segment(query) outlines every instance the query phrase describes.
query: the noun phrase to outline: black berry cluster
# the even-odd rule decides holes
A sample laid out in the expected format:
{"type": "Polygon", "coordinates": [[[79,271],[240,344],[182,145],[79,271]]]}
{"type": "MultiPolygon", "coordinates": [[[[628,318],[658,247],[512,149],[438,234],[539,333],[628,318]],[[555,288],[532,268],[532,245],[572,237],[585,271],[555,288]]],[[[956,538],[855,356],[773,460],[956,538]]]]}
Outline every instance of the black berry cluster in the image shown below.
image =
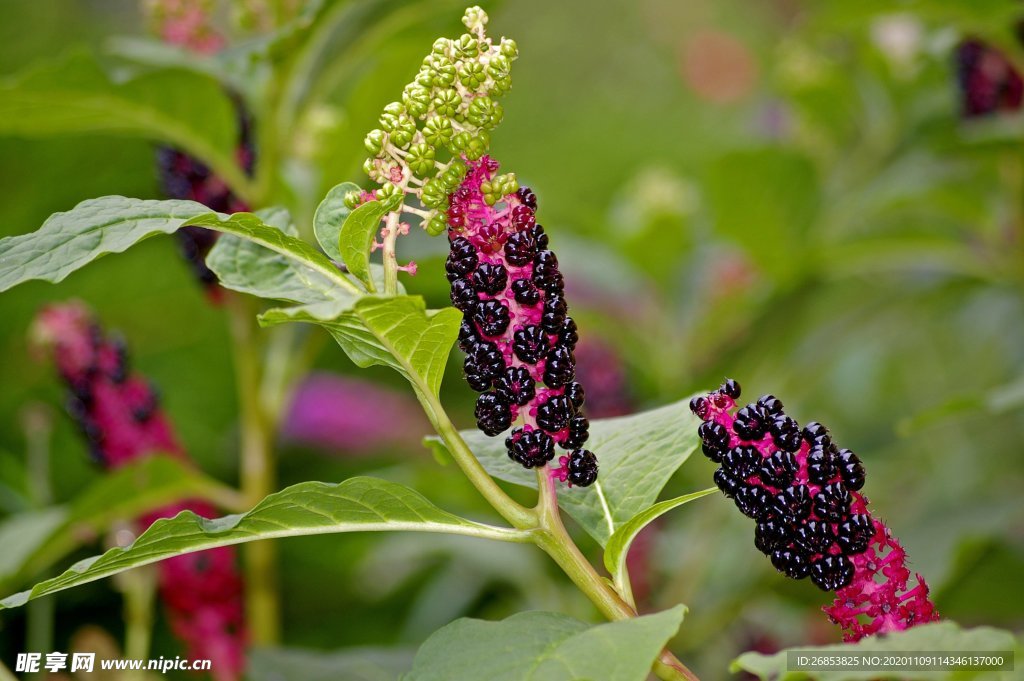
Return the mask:
{"type": "Polygon", "coordinates": [[[449,197],[448,219],[450,252],[446,265],[453,305],[465,314],[458,343],[466,355],[464,365],[467,383],[480,394],[474,411],[480,430],[493,437],[518,424],[505,440],[509,457],[526,468],[545,466],[555,458],[556,446],[569,451],[552,474],[576,486],[588,486],[597,479],[597,458],[583,447],[589,435],[589,422],[582,412],[585,396],[583,388],[575,379],[575,348],[578,341],[577,325],[568,314],[562,274],[543,227],[535,222],[536,196],[525,186],[503,196],[500,201],[485,201],[485,193],[494,193],[491,181],[499,165],[487,156],[469,164],[465,180],[449,197]]]}
{"type": "Polygon", "coordinates": [[[850,584],[855,572],[851,557],[865,551],[875,532],[864,498],[858,493],[865,481],[864,468],[854,452],[836,447],[827,428],[813,421],[802,428],[785,413],[781,401],[769,394],[732,412],[741,393],[740,384],[728,379],[716,392],[691,400],[690,409],[703,421],[698,430],[704,454],[720,466],[713,475],[716,484],[744,515],[756,520],[755,547],[770,558],[776,569],[797,580],[808,576],[821,590],[834,591],[850,584]]]}

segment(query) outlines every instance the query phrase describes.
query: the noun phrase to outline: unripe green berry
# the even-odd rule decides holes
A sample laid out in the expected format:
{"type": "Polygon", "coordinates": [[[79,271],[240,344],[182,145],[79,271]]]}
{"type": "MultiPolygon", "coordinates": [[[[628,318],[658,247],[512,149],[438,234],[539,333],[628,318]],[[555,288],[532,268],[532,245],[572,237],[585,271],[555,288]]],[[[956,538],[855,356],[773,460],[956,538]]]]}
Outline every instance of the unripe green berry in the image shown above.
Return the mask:
{"type": "Polygon", "coordinates": [[[437,208],[443,205],[447,200],[447,193],[440,182],[435,178],[424,183],[422,190],[421,200],[423,204],[429,208],[437,208]]]}
{"type": "Polygon", "coordinates": [[[464,152],[466,156],[469,160],[477,160],[483,156],[488,150],[490,142],[490,138],[488,133],[484,131],[481,131],[470,137],[469,143],[466,146],[464,152]]]}
{"type": "Polygon", "coordinates": [[[473,61],[461,62],[461,67],[459,71],[459,79],[463,86],[473,91],[486,81],[486,75],[483,67],[479,62],[473,61]]]}
{"type": "Polygon", "coordinates": [[[447,147],[451,141],[454,134],[454,130],[449,119],[441,116],[437,116],[427,120],[423,129],[423,134],[426,141],[430,144],[436,147],[441,146],[447,147]]]}
{"type": "Polygon", "coordinates": [[[447,57],[434,57],[431,61],[433,80],[436,87],[451,87],[455,82],[457,74],[455,66],[447,57]]]}
{"type": "Polygon", "coordinates": [[[488,95],[475,98],[471,103],[466,114],[467,119],[476,126],[491,130],[499,124],[503,115],[503,109],[500,104],[496,104],[488,95]]]}
{"type": "Polygon", "coordinates": [[[419,71],[415,79],[415,83],[425,88],[430,88],[433,86],[434,78],[433,69],[428,66],[424,66],[419,71]]]}
{"type": "Polygon", "coordinates": [[[410,84],[404,89],[402,97],[408,114],[414,118],[418,118],[424,115],[429,109],[431,99],[430,95],[430,91],[426,88],[416,84],[410,84]]]}
{"type": "Polygon", "coordinates": [[[363,168],[366,175],[372,180],[379,181],[381,178],[380,174],[378,170],[377,159],[373,158],[369,158],[364,161],[363,168]]]}
{"type": "Polygon", "coordinates": [[[455,89],[448,88],[448,89],[439,90],[435,95],[432,102],[434,111],[443,116],[451,116],[455,115],[462,103],[462,99],[455,89]]]}
{"type": "Polygon", "coordinates": [[[515,60],[518,56],[518,48],[516,43],[514,40],[502,37],[500,45],[500,53],[505,56],[510,60],[515,60]]]}
{"type": "Polygon", "coordinates": [[[394,130],[389,136],[391,143],[400,148],[406,148],[411,142],[417,130],[415,122],[408,114],[402,114],[398,119],[394,130]]]}
{"type": "Polygon", "coordinates": [[[375,191],[375,195],[376,199],[383,202],[390,198],[395,196],[401,193],[401,191],[396,185],[389,181],[382,184],[380,188],[375,191]]]}
{"type": "Polygon", "coordinates": [[[493,80],[490,90],[490,95],[494,97],[499,97],[507,93],[511,88],[511,78],[507,76],[503,78],[497,78],[493,80]]]}
{"type": "Polygon", "coordinates": [[[364,140],[364,145],[366,149],[370,154],[377,155],[381,153],[387,141],[387,135],[383,130],[375,129],[368,133],[364,140]]]}
{"type": "Polygon", "coordinates": [[[447,228],[447,223],[445,218],[442,214],[438,213],[425,221],[424,226],[426,232],[431,236],[437,236],[445,232],[447,228]]]}
{"type": "Polygon", "coordinates": [[[456,57],[463,59],[476,59],[479,55],[479,42],[476,38],[469,34],[463,34],[458,40],[452,42],[452,48],[456,57]]]}
{"type": "Polygon", "coordinates": [[[389,114],[397,117],[404,113],[405,113],[405,106],[400,102],[394,101],[396,102],[391,102],[384,107],[383,112],[385,114],[389,114]]]}
{"type": "Polygon", "coordinates": [[[442,37],[435,40],[432,46],[432,54],[440,56],[448,56],[451,48],[451,40],[442,37]]]}
{"type": "Polygon", "coordinates": [[[434,169],[435,153],[434,147],[422,143],[413,145],[408,149],[408,155],[405,160],[412,172],[419,176],[424,176],[430,173],[434,169]]]}
{"type": "Polygon", "coordinates": [[[509,59],[504,55],[498,54],[491,57],[487,67],[487,72],[491,77],[496,79],[509,77],[511,66],[509,59]]]}

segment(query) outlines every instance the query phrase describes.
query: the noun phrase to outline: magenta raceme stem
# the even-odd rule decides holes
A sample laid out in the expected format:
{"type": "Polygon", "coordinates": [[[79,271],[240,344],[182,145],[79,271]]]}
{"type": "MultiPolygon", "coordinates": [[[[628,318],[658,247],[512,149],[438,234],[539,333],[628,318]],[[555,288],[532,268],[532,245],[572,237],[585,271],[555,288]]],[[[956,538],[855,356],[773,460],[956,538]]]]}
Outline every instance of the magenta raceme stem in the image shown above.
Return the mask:
{"type": "Polygon", "coordinates": [[[573,352],[578,340],[577,325],[567,313],[563,280],[555,253],[548,249],[548,237],[536,220],[536,196],[527,188],[517,188],[511,176],[496,176],[499,164],[488,156],[467,163],[468,172],[456,191],[449,196],[447,210],[450,251],[446,265],[453,305],[465,314],[458,343],[466,355],[464,367],[468,384],[479,393],[474,413],[480,430],[493,437],[515,426],[505,442],[509,457],[526,468],[546,466],[556,456],[556,446],[568,452],[550,474],[571,485],[588,486],[597,479],[597,460],[593,453],[583,447],[589,436],[589,420],[581,413],[585,398],[583,387],[575,380],[575,358],[573,352]]]}
{"type": "Polygon", "coordinates": [[[756,521],[755,547],[770,558],[777,570],[796,580],[808,577],[822,590],[837,592],[833,605],[824,609],[832,621],[843,628],[846,641],[855,641],[869,635],[902,629],[938,619],[924,579],[916,574],[917,584],[908,589],[909,571],[906,567],[906,553],[883,522],[870,513],[867,499],[860,492],[865,482],[864,468],[856,453],[836,446],[827,428],[813,421],[802,428],[784,412],[781,401],[769,394],[737,410],[740,384],[730,379],[709,395],[692,399],[690,409],[703,421],[698,429],[704,454],[720,466],[713,477],[717,486],[744,514],[756,521]]]}

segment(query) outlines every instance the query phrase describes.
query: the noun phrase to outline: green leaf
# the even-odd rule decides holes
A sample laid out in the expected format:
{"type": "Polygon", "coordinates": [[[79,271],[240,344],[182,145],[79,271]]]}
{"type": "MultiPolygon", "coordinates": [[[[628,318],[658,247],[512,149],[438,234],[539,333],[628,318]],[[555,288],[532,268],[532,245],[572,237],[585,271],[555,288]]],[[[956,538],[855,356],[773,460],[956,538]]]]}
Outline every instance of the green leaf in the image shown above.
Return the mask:
{"type": "Polygon", "coordinates": [[[684,614],[683,605],[661,613],[593,626],[560,614],[545,612],[526,612],[495,622],[464,618],[447,625],[430,636],[417,653],[410,672],[402,681],[478,681],[482,678],[497,681],[644,681],[664,645],[677,632],[684,614]]]}
{"type": "Polygon", "coordinates": [[[431,311],[426,310],[423,299],[418,296],[401,296],[389,297],[365,296],[351,301],[328,302],[291,308],[269,310],[260,317],[261,324],[268,325],[291,321],[299,321],[319,324],[329,331],[353,362],[360,367],[383,365],[395,369],[409,381],[425,403],[427,396],[437,397],[450,351],[457,337],[462,314],[453,308],[431,311]]]}
{"type": "MultiPolygon", "coordinates": [[[[206,258],[206,264],[217,276],[220,284],[226,288],[264,298],[307,304],[352,299],[352,291],[337,286],[337,280],[326,276],[319,270],[310,267],[303,260],[283,255],[249,239],[224,233],[217,241],[206,258]]],[[[282,209],[269,209],[255,213],[266,225],[279,229],[287,236],[297,238],[297,231],[290,221],[290,216],[282,209]]]]}
{"type": "Polygon", "coordinates": [[[969,651],[1014,651],[1017,646],[1014,635],[1010,632],[989,627],[963,629],[955,622],[945,621],[921,625],[907,630],[866,638],[855,644],[842,644],[794,648],[769,655],[753,652],[745,653],[732,662],[730,668],[732,672],[746,671],[766,681],[795,681],[807,679],[817,679],[821,681],[869,681],[882,678],[898,678],[903,680],[926,679],[933,681],[948,679],[993,678],[992,672],[899,671],[888,675],[877,670],[808,672],[789,671],[786,654],[791,651],[826,654],[838,652],[847,653],[890,653],[939,652],[950,654],[969,651]]]}
{"type": "Polygon", "coordinates": [[[346,195],[354,191],[362,191],[358,184],[346,182],[337,185],[329,191],[316,210],[314,217],[314,233],[322,249],[331,259],[344,262],[342,254],[339,249],[340,235],[342,226],[352,211],[345,204],[344,200],[346,195]]]}
{"type": "Polygon", "coordinates": [[[183,499],[202,499],[217,503],[237,504],[237,493],[178,459],[161,455],[153,455],[124,466],[104,476],[83,491],[68,505],[14,515],[0,523],[0,544],[5,548],[0,554],[0,583],[6,583],[34,574],[58,561],[78,546],[99,536],[116,520],[130,519],[183,499]]]}
{"type": "Polygon", "coordinates": [[[61,575],[0,601],[0,608],[18,607],[33,599],[185,553],[262,539],[332,533],[403,530],[460,534],[509,541],[527,541],[528,533],[469,521],[439,509],[414,490],[388,481],[359,477],[339,483],[304,482],[268,496],[249,512],[210,520],[185,511],[173,518],[158,520],[129,547],[112,549],[102,555],[80,561],[61,575]]]}
{"type": "Polygon", "coordinates": [[[0,87],[0,134],[26,136],[93,133],[147,137],[176,146],[203,160],[225,179],[232,181],[244,176],[234,157],[238,136],[235,108],[224,88],[212,78],[193,72],[177,69],[150,71],[118,82],[106,74],[92,55],[78,51],[1,82],[0,87]]]}
{"type": "Polygon", "coordinates": [[[361,647],[328,652],[290,648],[255,648],[248,653],[246,680],[251,681],[393,681],[411,667],[414,651],[402,648],[361,647]]]}
{"type": "Polygon", "coordinates": [[[192,201],[174,200],[159,201],[132,199],[116,195],[83,201],[69,211],[56,213],[49,217],[39,229],[32,233],[0,239],[0,293],[28,280],[38,279],[55,283],[94,260],[106,254],[122,252],[143,239],[157,234],[174,232],[185,220],[210,212],[206,206],[192,201]]]}
{"type": "MultiPolygon", "coordinates": [[[[687,399],[652,410],[627,416],[592,421],[587,445],[598,457],[600,468],[598,481],[590,488],[570,488],[559,486],[559,505],[603,546],[617,529],[655,502],[662,489],[676,470],[696,450],[698,419],[689,411],[687,399]]],[[[490,438],[475,430],[460,431],[464,439],[490,474],[502,480],[536,488],[535,473],[523,468],[508,458],[503,437],[490,438]]],[[[443,443],[435,435],[425,439],[426,446],[444,449],[443,443]]]]}
{"type": "Polygon", "coordinates": [[[715,487],[706,489],[657,503],[641,512],[625,523],[617,528],[613,535],[608,539],[604,554],[604,563],[610,574],[614,576],[621,574],[631,545],[636,536],[649,524],[665,513],[689,502],[714,493],[719,490],[715,487]]]}
{"type": "Polygon", "coordinates": [[[400,203],[402,195],[397,194],[386,202],[374,200],[362,204],[350,213],[341,225],[338,244],[341,257],[351,274],[358,278],[371,293],[377,289],[370,275],[369,260],[370,252],[383,217],[398,207],[397,199],[400,203]]]}

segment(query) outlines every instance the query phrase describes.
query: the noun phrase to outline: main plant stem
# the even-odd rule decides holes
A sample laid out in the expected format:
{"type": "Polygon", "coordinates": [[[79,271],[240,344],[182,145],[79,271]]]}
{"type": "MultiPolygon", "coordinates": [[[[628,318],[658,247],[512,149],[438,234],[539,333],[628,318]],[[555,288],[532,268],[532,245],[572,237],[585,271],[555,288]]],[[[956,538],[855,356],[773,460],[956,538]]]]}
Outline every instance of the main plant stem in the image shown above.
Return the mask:
{"type": "Polygon", "coordinates": [[[396,245],[399,229],[400,213],[396,211],[388,214],[385,223],[383,247],[384,289],[384,294],[390,296],[397,295],[397,282],[398,266],[396,250],[396,245]]]}
{"type": "MultiPolygon", "coordinates": [[[[276,480],[273,458],[273,425],[260,400],[261,372],[261,356],[253,325],[254,313],[248,299],[229,293],[226,304],[229,313],[240,411],[240,487],[249,509],[275,490],[276,480]]],[[[257,646],[275,645],[280,639],[280,608],[277,595],[277,573],[276,544],[272,542],[249,542],[243,548],[245,576],[246,614],[252,643],[257,646]]]]}

